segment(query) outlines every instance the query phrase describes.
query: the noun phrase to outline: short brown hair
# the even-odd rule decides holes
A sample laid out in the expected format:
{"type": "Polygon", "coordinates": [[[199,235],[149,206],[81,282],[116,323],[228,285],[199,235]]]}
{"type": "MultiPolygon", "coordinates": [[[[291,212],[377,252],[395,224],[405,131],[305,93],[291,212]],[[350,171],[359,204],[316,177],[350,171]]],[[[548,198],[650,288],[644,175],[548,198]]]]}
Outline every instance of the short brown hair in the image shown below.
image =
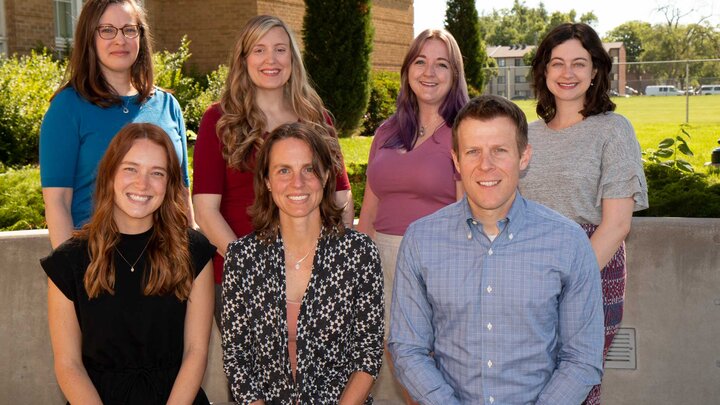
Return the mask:
{"type": "Polygon", "coordinates": [[[336,173],[340,172],[339,149],[338,140],[326,133],[324,127],[310,123],[298,122],[282,125],[273,130],[263,144],[257,155],[254,182],[255,201],[248,211],[259,239],[268,243],[278,236],[279,220],[279,209],[275,203],[270,192],[267,187],[271,154],[274,144],[285,139],[294,138],[305,142],[313,153],[312,166],[317,176],[327,177],[323,191],[320,207],[321,218],[324,226],[339,233],[344,229],[342,218],[343,208],[336,205],[335,200],[336,173]]]}
{"type": "Polygon", "coordinates": [[[472,99],[461,109],[456,118],[452,128],[452,146],[455,153],[459,156],[458,133],[458,128],[463,120],[472,119],[483,121],[487,121],[499,117],[507,117],[516,125],[516,140],[519,152],[522,154],[528,144],[528,126],[526,117],[524,113],[517,105],[503,97],[492,95],[483,95],[472,99]]]}
{"type": "Polygon", "coordinates": [[[545,74],[547,66],[550,61],[553,48],[571,39],[577,39],[591,56],[592,64],[596,72],[593,84],[586,92],[584,107],[580,113],[585,117],[599,114],[614,110],[616,106],[610,99],[608,92],[610,88],[610,72],[612,68],[612,60],[604,48],[598,35],[592,27],[583,23],[565,23],[556,27],[545,37],[537,48],[537,52],[532,62],[533,87],[537,100],[536,112],[546,123],[551,121],[556,113],[556,105],[554,96],[547,87],[545,74]]]}
{"type": "Polygon", "coordinates": [[[142,102],[148,98],[153,90],[152,40],[144,9],[134,0],[88,0],[84,5],[77,22],[74,39],[74,44],[66,71],[67,82],[57,90],[54,96],[67,87],[71,87],[84,98],[92,103],[101,107],[108,107],[122,102],[119,96],[112,88],[102,74],[95,44],[98,24],[107,7],[113,4],[129,4],[134,11],[137,22],[140,27],[139,46],[139,52],[137,58],[131,67],[131,81],[133,86],[138,92],[138,103],[142,102]]]}

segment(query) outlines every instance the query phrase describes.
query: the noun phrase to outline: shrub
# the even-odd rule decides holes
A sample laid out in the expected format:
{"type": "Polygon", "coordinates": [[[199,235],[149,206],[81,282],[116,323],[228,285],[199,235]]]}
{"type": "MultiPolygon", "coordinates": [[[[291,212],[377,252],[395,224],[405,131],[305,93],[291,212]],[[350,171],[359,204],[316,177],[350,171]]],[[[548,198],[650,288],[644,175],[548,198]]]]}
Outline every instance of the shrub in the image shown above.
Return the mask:
{"type": "Polygon", "coordinates": [[[645,174],[648,182],[649,202],[650,208],[637,212],[634,216],[659,217],[700,217],[707,218],[720,217],[720,184],[709,185],[704,174],[684,172],[679,169],[655,163],[647,163],[645,167],[645,174]]]}
{"type": "Polygon", "coordinates": [[[47,51],[40,53],[33,51],[29,54],[20,57],[0,58],[0,163],[10,166],[22,165],[38,161],[39,132],[42,118],[49,105],[50,98],[63,80],[64,64],[55,60],[47,51]]]}
{"type": "Polygon", "coordinates": [[[363,118],[362,130],[361,135],[369,136],[373,135],[376,129],[389,117],[395,112],[397,98],[400,88],[400,74],[395,72],[388,72],[378,71],[371,74],[371,90],[370,97],[366,112],[363,118]]]}
{"type": "Polygon", "coordinates": [[[367,163],[347,163],[346,167],[351,186],[355,213],[355,217],[359,217],[362,205],[362,201],[364,196],[366,176],[367,163]]]}
{"type": "Polygon", "coordinates": [[[19,169],[8,169],[4,173],[0,173],[0,220],[0,231],[24,230],[29,229],[41,229],[46,227],[44,215],[44,204],[40,185],[39,170],[38,166],[27,166],[19,169]]]}
{"type": "Polygon", "coordinates": [[[370,12],[371,0],[306,0],[303,35],[304,43],[304,59],[310,76],[317,86],[317,91],[335,118],[335,124],[340,136],[349,136],[358,127],[365,111],[370,93],[369,81],[373,31],[370,12]]]}
{"type": "Polygon", "coordinates": [[[483,88],[488,81],[486,74],[482,68],[493,64],[487,54],[485,44],[480,32],[480,24],[478,15],[474,0],[449,0],[447,4],[445,23],[446,28],[453,36],[457,42],[464,60],[464,71],[468,87],[472,86],[478,93],[482,93],[483,88]]]}
{"type": "Polygon", "coordinates": [[[185,65],[191,54],[189,48],[191,41],[188,40],[187,36],[183,36],[177,52],[162,51],[154,54],[155,80],[157,86],[171,91],[181,106],[189,138],[192,140],[197,131],[203,114],[209,106],[220,98],[227,74],[227,67],[223,65],[203,78],[196,79],[189,75],[184,74],[185,65]]]}

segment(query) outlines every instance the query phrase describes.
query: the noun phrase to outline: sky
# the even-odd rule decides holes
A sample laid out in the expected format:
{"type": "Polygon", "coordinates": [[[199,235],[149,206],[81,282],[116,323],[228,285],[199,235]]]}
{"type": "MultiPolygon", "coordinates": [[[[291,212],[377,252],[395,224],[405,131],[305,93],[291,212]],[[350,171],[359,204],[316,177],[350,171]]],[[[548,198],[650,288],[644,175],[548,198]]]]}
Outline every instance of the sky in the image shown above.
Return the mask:
{"type": "MultiPolygon", "coordinates": [[[[664,15],[655,10],[660,6],[672,4],[684,12],[696,11],[680,20],[684,24],[697,22],[702,16],[710,16],[711,23],[715,25],[720,24],[720,0],[686,0],[682,1],[664,0],[558,0],[544,0],[545,9],[550,13],[554,11],[567,12],[573,9],[577,12],[578,19],[585,12],[593,11],[598,18],[598,24],[594,27],[602,37],[606,32],[627,21],[634,20],[646,21],[652,23],[660,23],[665,21],[664,15]]],[[[442,0],[414,0],[414,29],[415,35],[427,28],[442,28],[444,24],[446,1],[442,0]]],[[[514,0],[475,0],[479,15],[488,15],[495,9],[511,8],[514,0]]],[[[536,8],[542,0],[524,0],[525,6],[536,8]]]]}

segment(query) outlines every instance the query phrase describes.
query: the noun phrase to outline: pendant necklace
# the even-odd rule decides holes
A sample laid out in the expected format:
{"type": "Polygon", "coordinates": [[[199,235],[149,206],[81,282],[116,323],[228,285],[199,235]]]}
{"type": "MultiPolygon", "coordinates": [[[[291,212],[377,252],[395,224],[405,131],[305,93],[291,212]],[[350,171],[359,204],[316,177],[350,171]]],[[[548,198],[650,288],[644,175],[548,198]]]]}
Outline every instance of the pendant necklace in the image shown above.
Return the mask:
{"type": "Polygon", "coordinates": [[[130,271],[132,272],[136,271],[134,267],[138,262],[145,252],[149,244],[150,240],[150,238],[149,238],[145,246],[135,261],[131,265],[130,263],[119,250],[116,245],[115,249],[120,256],[130,267],[130,271]]]}
{"type": "Polygon", "coordinates": [[[295,270],[300,270],[301,265],[304,260],[306,260],[309,255],[314,251],[317,245],[317,241],[312,247],[302,258],[295,262],[294,266],[293,266],[295,270]]]}
{"type": "Polygon", "coordinates": [[[127,100],[123,100],[123,113],[125,113],[126,114],[130,112],[130,110],[128,107],[128,106],[130,103],[130,97],[128,97],[127,100]]]}
{"type": "MultiPolygon", "coordinates": [[[[425,126],[423,126],[421,125],[418,131],[418,138],[422,138],[425,134],[425,126]]],[[[440,124],[435,127],[433,131],[433,133],[444,124],[444,118],[443,120],[441,116],[440,124]]],[[[428,125],[428,129],[429,128],[432,126],[428,125]]]]}

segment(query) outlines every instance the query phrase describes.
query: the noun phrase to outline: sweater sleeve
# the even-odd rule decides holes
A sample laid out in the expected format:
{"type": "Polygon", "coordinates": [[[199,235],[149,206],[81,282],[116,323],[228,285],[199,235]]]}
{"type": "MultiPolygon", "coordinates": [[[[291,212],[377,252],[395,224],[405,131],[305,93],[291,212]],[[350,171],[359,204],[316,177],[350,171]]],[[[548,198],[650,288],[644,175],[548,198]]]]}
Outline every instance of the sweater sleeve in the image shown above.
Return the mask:
{"type": "Polygon", "coordinates": [[[39,150],[41,181],[42,187],[61,187],[70,188],[74,186],[74,182],[80,145],[79,124],[74,113],[74,107],[78,100],[74,90],[68,88],[58,93],[51,103],[43,119],[40,130],[40,146],[39,150]]]}

